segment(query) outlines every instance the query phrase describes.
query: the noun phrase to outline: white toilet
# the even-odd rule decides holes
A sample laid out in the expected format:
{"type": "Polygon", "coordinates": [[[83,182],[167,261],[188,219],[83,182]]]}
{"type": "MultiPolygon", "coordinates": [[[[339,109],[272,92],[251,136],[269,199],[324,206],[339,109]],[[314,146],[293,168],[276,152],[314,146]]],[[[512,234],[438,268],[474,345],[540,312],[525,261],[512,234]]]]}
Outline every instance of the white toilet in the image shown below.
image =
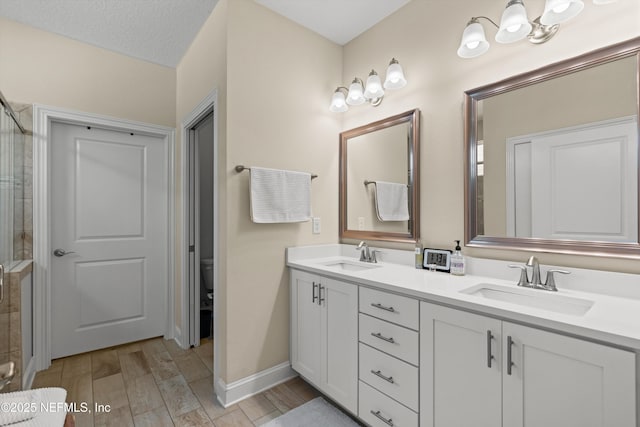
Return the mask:
{"type": "Polygon", "coordinates": [[[201,271],[202,281],[206,290],[206,295],[209,300],[213,299],[214,268],[214,262],[213,258],[208,258],[204,259],[201,259],[200,264],[201,271]]]}

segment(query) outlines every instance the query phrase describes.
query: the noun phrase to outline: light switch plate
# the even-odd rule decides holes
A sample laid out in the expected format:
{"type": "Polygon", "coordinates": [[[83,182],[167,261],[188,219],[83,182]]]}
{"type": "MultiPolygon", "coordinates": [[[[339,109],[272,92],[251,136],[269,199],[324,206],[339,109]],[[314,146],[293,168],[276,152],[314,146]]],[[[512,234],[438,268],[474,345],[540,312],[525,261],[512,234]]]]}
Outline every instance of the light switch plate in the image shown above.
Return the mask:
{"type": "Polygon", "coordinates": [[[320,234],[321,230],[321,222],[320,217],[313,217],[312,220],[312,230],[313,234],[320,234]]]}

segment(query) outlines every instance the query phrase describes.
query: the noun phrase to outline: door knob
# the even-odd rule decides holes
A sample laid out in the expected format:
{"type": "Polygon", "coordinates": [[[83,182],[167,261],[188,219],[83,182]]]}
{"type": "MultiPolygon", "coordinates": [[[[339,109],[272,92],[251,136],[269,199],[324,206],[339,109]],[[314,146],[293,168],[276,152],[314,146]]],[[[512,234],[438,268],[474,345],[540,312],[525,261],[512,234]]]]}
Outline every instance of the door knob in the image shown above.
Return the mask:
{"type": "Polygon", "coordinates": [[[56,257],[62,257],[68,254],[76,253],[73,251],[66,251],[60,248],[58,248],[54,250],[53,253],[56,257]]]}

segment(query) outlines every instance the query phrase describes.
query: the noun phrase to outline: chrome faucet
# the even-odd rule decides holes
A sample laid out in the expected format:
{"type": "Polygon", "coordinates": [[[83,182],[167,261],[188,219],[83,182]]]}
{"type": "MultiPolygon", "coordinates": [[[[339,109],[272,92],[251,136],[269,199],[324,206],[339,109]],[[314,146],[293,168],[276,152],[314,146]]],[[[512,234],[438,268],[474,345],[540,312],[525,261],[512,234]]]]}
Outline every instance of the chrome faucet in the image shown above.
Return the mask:
{"type": "Polygon", "coordinates": [[[15,363],[11,361],[0,365],[0,390],[10,383],[14,377],[16,372],[15,369],[15,363]]]}
{"type": "Polygon", "coordinates": [[[377,250],[371,250],[365,241],[361,241],[355,249],[360,250],[361,254],[360,257],[360,261],[364,262],[373,263],[377,263],[376,254],[377,250]]]}
{"type": "Polygon", "coordinates": [[[538,259],[534,256],[531,256],[526,263],[526,267],[532,267],[532,277],[529,283],[533,287],[537,287],[543,284],[542,283],[540,277],[540,271],[538,259]]]}
{"type": "Polygon", "coordinates": [[[546,279],[543,284],[540,277],[540,269],[538,260],[535,256],[531,256],[525,265],[509,265],[510,268],[517,268],[521,270],[521,274],[517,286],[527,287],[536,289],[540,289],[554,292],[558,290],[556,286],[554,273],[566,274],[570,274],[570,272],[565,270],[553,269],[547,271],[546,279]],[[532,268],[532,278],[529,280],[527,269],[528,267],[532,268]]]}

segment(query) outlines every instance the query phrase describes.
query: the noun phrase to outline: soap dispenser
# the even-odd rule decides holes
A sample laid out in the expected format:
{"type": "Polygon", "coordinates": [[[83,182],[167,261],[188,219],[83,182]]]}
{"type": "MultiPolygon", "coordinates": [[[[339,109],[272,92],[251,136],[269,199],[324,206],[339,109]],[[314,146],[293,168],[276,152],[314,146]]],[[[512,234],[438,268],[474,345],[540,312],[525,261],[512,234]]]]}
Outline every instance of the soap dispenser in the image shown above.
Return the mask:
{"type": "Polygon", "coordinates": [[[423,247],[420,239],[418,238],[416,241],[415,249],[414,254],[415,252],[415,268],[418,269],[422,269],[423,267],[423,247]]]}
{"type": "Polygon", "coordinates": [[[454,252],[451,256],[450,269],[450,274],[457,275],[461,276],[465,274],[465,261],[464,257],[461,252],[460,240],[455,240],[456,246],[454,252]]]}

